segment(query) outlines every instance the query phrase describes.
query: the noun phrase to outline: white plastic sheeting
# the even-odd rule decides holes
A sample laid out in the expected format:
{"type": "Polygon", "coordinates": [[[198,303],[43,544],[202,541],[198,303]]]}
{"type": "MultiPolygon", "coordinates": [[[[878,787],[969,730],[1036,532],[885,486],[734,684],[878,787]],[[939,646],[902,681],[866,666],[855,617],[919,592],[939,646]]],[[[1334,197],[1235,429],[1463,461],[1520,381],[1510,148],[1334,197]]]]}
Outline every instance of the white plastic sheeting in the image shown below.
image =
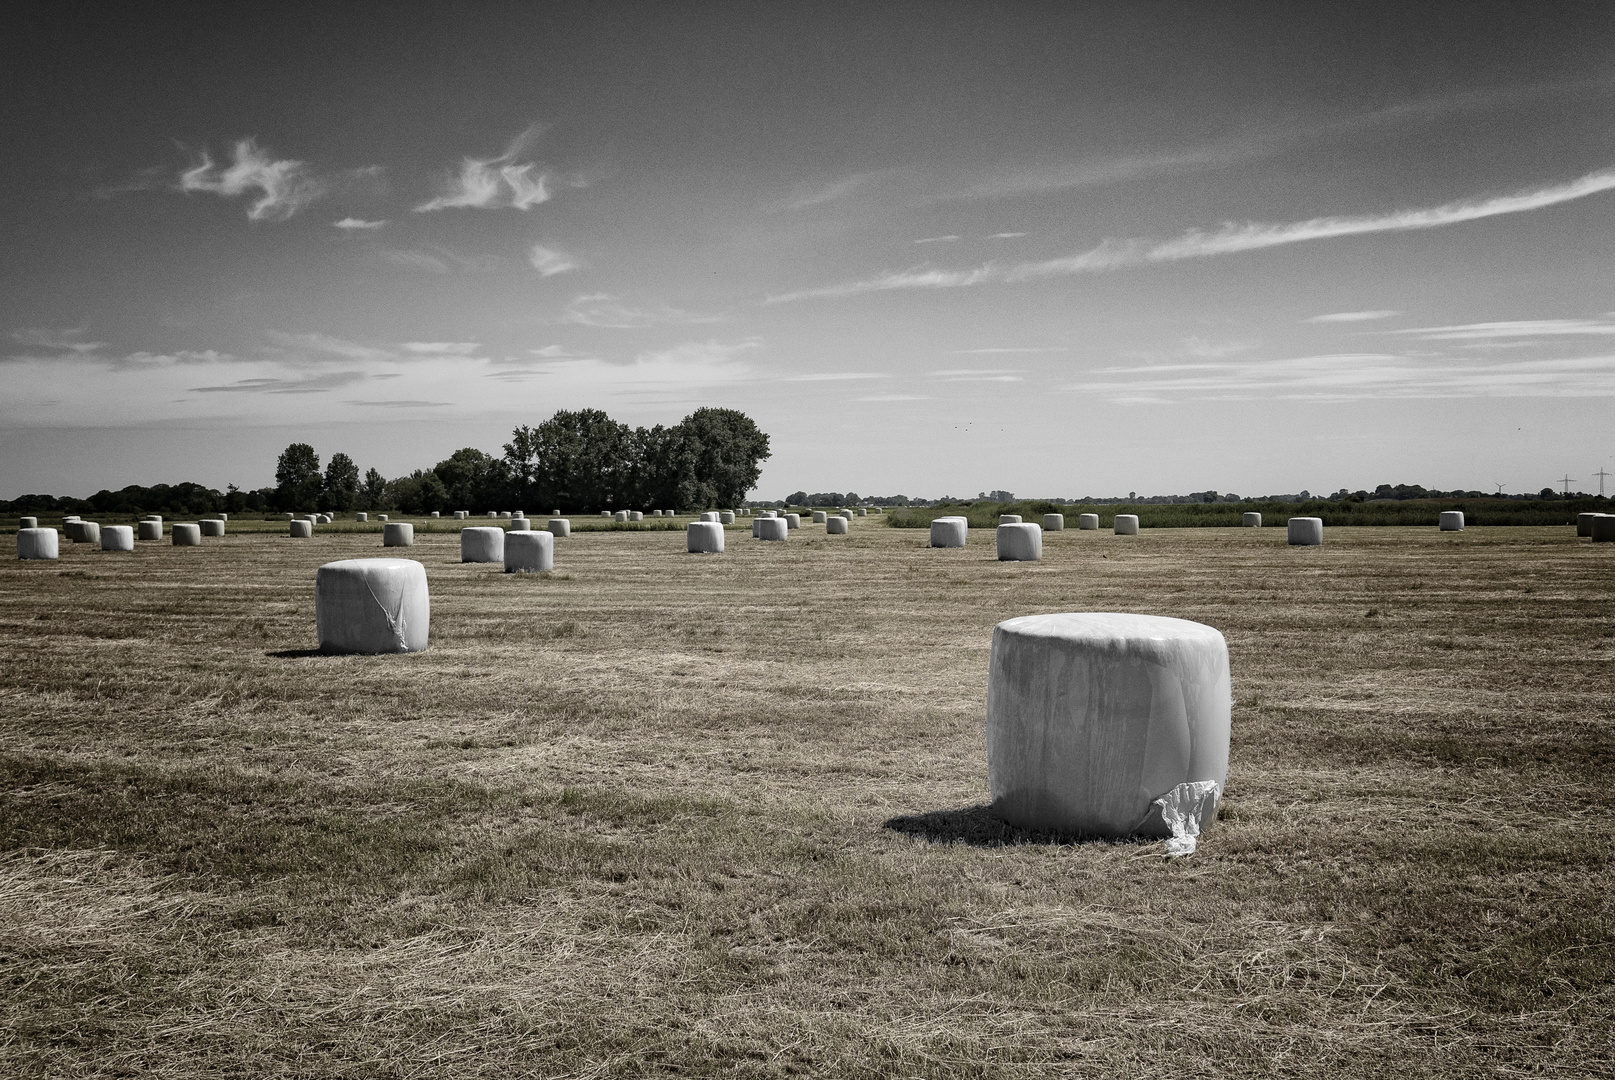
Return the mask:
{"type": "Polygon", "coordinates": [[[766,541],[782,541],[787,540],[789,529],[786,519],[777,517],[757,519],[756,526],[758,539],[766,541]]]}
{"type": "Polygon", "coordinates": [[[398,522],[389,522],[384,524],[383,539],[384,547],[404,547],[413,546],[414,540],[412,523],[398,522]]]}
{"type": "Polygon", "coordinates": [[[195,523],[176,523],[171,528],[171,541],[173,546],[201,546],[201,531],[199,525],[195,523]]]}
{"type": "Polygon", "coordinates": [[[1153,802],[1160,810],[1163,823],[1171,833],[1165,844],[1165,855],[1169,857],[1185,857],[1195,852],[1203,822],[1214,820],[1215,806],[1221,791],[1218,782],[1206,780],[1181,784],[1153,802]]]}
{"type": "Polygon", "coordinates": [[[510,522],[509,531],[531,531],[531,524],[530,519],[523,517],[513,517],[510,522]]]}
{"type": "Polygon", "coordinates": [[[506,533],[503,528],[496,526],[465,527],[461,531],[461,563],[502,563],[504,558],[504,544],[506,533]]]}
{"type": "Polygon", "coordinates": [[[1137,535],[1139,531],[1139,519],[1137,515],[1129,515],[1119,514],[1114,517],[1113,532],[1117,535],[1137,535]]]}
{"type": "Polygon", "coordinates": [[[553,569],[554,535],[547,531],[513,530],[506,534],[504,544],[504,568],[507,573],[548,571],[553,569]]]}
{"type": "Polygon", "coordinates": [[[1463,531],[1465,527],[1465,520],[1463,511],[1442,511],[1439,516],[1439,531],[1463,531]]]}
{"type": "Polygon", "coordinates": [[[430,607],[426,573],[421,563],[407,559],[377,558],[338,561],[321,566],[316,573],[316,624],[320,650],[325,652],[368,655],[422,651],[428,646],[430,607]]]}
{"type": "Polygon", "coordinates": [[[1078,515],[1078,526],[1079,530],[1087,530],[1089,531],[1098,530],[1100,526],[1099,516],[1095,513],[1084,513],[1078,515]]]}
{"type": "Polygon", "coordinates": [[[59,558],[59,533],[53,528],[36,528],[20,528],[17,534],[17,557],[22,560],[55,559],[59,558]]]}
{"type": "Polygon", "coordinates": [[[127,525],[110,525],[101,528],[100,544],[101,550],[119,552],[135,550],[134,527],[127,525]]]}
{"type": "MultiPolygon", "coordinates": [[[[1067,613],[1027,616],[1000,622],[994,630],[989,675],[986,730],[989,782],[995,812],[1016,826],[1113,837],[1136,835],[1164,837],[1173,833],[1155,802],[1184,784],[1214,783],[1220,791],[1226,783],[1231,723],[1231,683],[1225,638],[1214,628],[1181,619],[1121,613],[1067,613]]],[[[1202,800],[1197,819],[1201,830],[1213,820],[1215,800],[1202,800]]]]}
{"type": "Polygon", "coordinates": [[[996,553],[999,561],[1039,561],[1041,556],[1042,532],[1041,527],[1033,523],[1010,523],[998,525],[996,532],[996,553]]]}
{"type": "Polygon", "coordinates": [[[968,520],[965,516],[941,516],[933,520],[930,527],[930,546],[938,548],[962,548],[966,546],[968,534],[968,520]]]}
{"type": "Polygon", "coordinates": [[[699,521],[687,524],[687,553],[720,553],[724,551],[725,538],[722,524],[718,522],[699,521]]]}
{"type": "Polygon", "coordinates": [[[825,523],[827,535],[844,535],[849,533],[849,521],[844,517],[837,515],[838,516],[827,518],[825,523]]]}
{"type": "Polygon", "coordinates": [[[1323,519],[1316,517],[1294,517],[1287,520],[1287,543],[1293,546],[1320,546],[1323,541],[1323,519]]]}

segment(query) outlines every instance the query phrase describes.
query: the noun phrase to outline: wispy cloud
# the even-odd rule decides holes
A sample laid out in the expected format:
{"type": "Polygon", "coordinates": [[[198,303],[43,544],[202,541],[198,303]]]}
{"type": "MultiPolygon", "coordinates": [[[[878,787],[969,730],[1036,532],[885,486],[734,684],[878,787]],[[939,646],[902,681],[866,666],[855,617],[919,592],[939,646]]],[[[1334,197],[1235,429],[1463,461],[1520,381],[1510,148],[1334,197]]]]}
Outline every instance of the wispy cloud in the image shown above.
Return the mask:
{"type": "Polygon", "coordinates": [[[247,138],[236,143],[231,164],[226,167],[216,166],[209,152],[203,151],[198,163],[179,175],[179,189],[184,192],[201,191],[231,198],[256,192],[257,196],[248,209],[248,219],[280,221],[288,219],[326,193],[326,185],[313,174],[304,162],[288,159],[276,159],[256,145],[255,139],[247,138]]]}
{"type": "MultiPolygon", "coordinates": [[[[743,355],[760,347],[762,341],[752,338],[736,342],[689,342],[667,349],[641,352],[629,363],[612,363],[593,357],[548,360],[528,369],[532,375],[548,375],[555,387],[615,389],[637,389],[659,391],[715,386],[751,380],[755,374],[743,355]]],[[[517,373],[508,370],[489,373],[489,377],[509,379],[517,373]]]]}
{"type": "Polygon", "coordinates": [[[883,395],[872,395],[856,398],[856,402],[867,403],[894,402],[923,401],[933,400],[930,396],[905,394],[887,394],[883,395]]]}
{"type": "Polygon", "coordinates": [[[929,377],[945,382],[1017,382],[1024,381],[1023,376],[1018,369],[945,369],[929,372],[929,377]]]}
{"type": "Polygon", "coordinates": [[[829,181],[802,183],[795,186],[789,196],[779,203],[764,209],[773,212],[803,209],[839,200],[866,187],[890,174],[893,170],[876,170],[857,173],[829,181]]]}
{"type": "Polygon", "coordinates": [[[107,343],[85,340],[87,328],[56,329],[44,328],[24,328],[8,333],[11,339],[26,347],[83,355],[93,354],[105,348],[107,343]]]}
{"type": "Polygon", "coordinates": [[[489,257],[482,258],[467,256],[441,245],[425,245],[420,248],[404,249],[384,248],[378,252],[379,256],[394,265],[407,269],[438,274],[481,272],[501,268],[500,260],[489,257]]]}
{"type": "Polygon", "coordinates": [[[1350,323],[1380,320],[1393,317],[1401,313],[1396,310],[1364,310],[1332,313],[1315,316],[1305,320],[1310,323],[1328,324],[1333,323],[1350,323]]]}
{"type": "Polygon", "coordinates": [[[825,382],[876,379],[882,379],[890,377],[885,373],[863,372],[835,372],[833,373],[817,373],[785,377],[780,381],[789,382],[825,382]]]}
{"type": "Polygon", "coordinates": [[[950,234],[946,235],[917,239],[913,242],[916,244],[924,244],[954,242],[960,239],[959,235],[950,234]]]}
{"type": "Polygon", "coordinates": [[[381,400],[372,401],[349,399],[343,403],[350,406],[395,409],[426,408],[439,408],[452,406],[452,402],[421,400],[415,399],[381,400]]]}
{"type": "Polygon", "coordinates": [[[366,372],[358,371],[338,371],[298,378],[284,378],[266,377],[242,379],[228,384],[191,387],[188,392],[197,393],[297,394],[325,393],[351,385],[367,378],[366,372]]]}
{"type": "Polygon", "coordinates": [[[1437,206],[1375,215],[1320,217],[1292,223],[1228,223],[1213,231],[1192,230],[1175,239],[1162,242],[1145,239],[1105,240],[1092,249],[1061,258],[1014,264],[989,263],[972,269],[947,270],[922,267],[881,274],[874,278],[767,297],[769,304],[813,298],[831,298],[898,289],[966,287],[983,283],[1017,283],[1147,264],[1193,259],[1346,236],[1439,228],[1496,216],[1527,212],[1576,200],[1615,188],[1615,168],[1589,174],[1564,184],[1542,187],[1504,196],[1458,201],[1437,206]]]}
{"type": "Polygon", "coordinates": [[[357,231],[378,230],[388,223],[384,220],[368,220],[352,217],[347,217],[333,223],[333,227],[349,231],[357,231]]]}
{"type": "Polygon", "coordinates": [[[1030,234],[1024,232],[1002,232],[989,235],[989,239],[1008,239],[1025,237],[1030,234]]]}
{"type": "Polygon", "coordinates": [[[1032,354],[1069,351],[1068,347],[1060,346],[1048,347],[987,347],[952,351],[954,355],[1028,354],[1032,354]]]}
{"type": "Polygon", "coordinates": [[[475,342],[405,342],[399,347],[407,353],[420,356],[457,357],[469,356],[480,348],[480,344],[475,342]]]}
{"type": "Polygon", "coordinates": [[[579,296],[569,304],[559,322],[602,328],[630,329],[672,324],[696,324],[722,322],[722,317],[693,313],[664,304],[635,307],[625,304],[610,294],[598,293],[579,296]]]}
{"type": "Polygon", "coordinates": [[[1471,341],[1499,341],[1568,336],[1615,336],[1615,313],[1600,319],[1565,319],[1500,321],[1448,326],[1412,328],[1392,332],[1401,335],[1410,336],[1425,340],[1471,341]]]}
{"type": "Polygon", "coordinates": [[[550,199],[548,174],[535,171],[538,167],[534,161],[517,162],[540,132],[535,125],[515,137],[500,156],[485,159],[463,157],[457,174],[446,183],[438,196],[416,207],[416,211],[421,213],[453,208],[512,208],[527,210],[550,199]]]}
{"type": "Polygon", "coordinates": [[[534,245],[529,252],[529,263],[545,278],[576,268],[578,264],[572,256],[561,250],[543,245],[534,245]]]}
{"type": "Polygon", "coordinates": [[[379,361],[397,359],[397,354],[388,349],[347,340],[319,332],[293,333],[271,330],[264,335],[271,343],[270,352],[279,360],[323,362],[328,356],[346,360],[379,361]]]}

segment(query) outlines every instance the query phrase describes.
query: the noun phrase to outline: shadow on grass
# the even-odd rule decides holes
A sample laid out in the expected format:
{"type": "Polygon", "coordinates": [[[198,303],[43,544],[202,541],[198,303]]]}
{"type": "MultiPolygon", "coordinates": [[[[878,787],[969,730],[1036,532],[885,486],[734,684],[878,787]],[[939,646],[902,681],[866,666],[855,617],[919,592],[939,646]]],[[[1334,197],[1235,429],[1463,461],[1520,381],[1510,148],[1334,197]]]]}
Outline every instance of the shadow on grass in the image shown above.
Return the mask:
{"type": "Polygon", "coordinates": [[[1054,845],[1096,843],[1151,843],[1147,837],[1122,841],[1074,833],[1022,829],[1011,825],[993,813],[989,803],[966,808],[892,817],[883,823],[885,828],[934,843],[959,843],[983,847],[993,847],[1026,844],[1054,845]]]}
{"type": "Polygon", "coordinates": [[[269,651],[265,655],[272,658],[298,658],[317,657],[335,655],[327,653],[316,647],[316,648],[269,651]]]}

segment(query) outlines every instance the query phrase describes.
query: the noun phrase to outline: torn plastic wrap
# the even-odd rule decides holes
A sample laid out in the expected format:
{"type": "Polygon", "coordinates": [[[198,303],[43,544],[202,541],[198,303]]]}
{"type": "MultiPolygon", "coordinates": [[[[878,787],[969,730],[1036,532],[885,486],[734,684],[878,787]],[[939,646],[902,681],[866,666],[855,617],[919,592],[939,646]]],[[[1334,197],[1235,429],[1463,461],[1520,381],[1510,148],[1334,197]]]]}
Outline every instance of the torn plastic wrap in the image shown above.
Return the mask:
{"type": "Polygon", "coordinates": [[[1171,831],[1171,837],[1166,841],[1165,854],[1169,857],[1191,856],[1196,850],[1203,823],[1214,815],[1220,792],[1219,785],[1214,781],[1198,781],[1180,784],[1153,802],[1160,808],[1163,822],[1171,831]]]}

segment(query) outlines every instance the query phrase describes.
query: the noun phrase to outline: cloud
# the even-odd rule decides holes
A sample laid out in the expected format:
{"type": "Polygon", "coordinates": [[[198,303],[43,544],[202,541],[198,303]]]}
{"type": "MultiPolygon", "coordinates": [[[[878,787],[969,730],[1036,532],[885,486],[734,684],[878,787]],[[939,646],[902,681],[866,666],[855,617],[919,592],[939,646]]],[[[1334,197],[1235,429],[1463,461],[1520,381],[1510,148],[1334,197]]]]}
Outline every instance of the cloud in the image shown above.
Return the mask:
{"type": "Polygon", "coordinates": [[[1315,316],[1304,321],[1311,323],[1348,323],[1379,320],[1396,316],[1401,313],[1396,310],[1365,310],[1332,313],[1315,316]]]}
{"type": "Polygon", "coordinates": [[[395,265],[407,269],[440,274],[459,272],[480,272],[499,269],[501,265],[498,259],[466,256],[440,245],[428,245],[423,249],[381,249],[378,255],[395,265]]]}
{"type": "Polygon", "coordinates": [[[766,212],[777,212],[803,209],[838,200],[890,175],[894,171],[889,169],[857,173],[829,182],[796,184],[789,196],[781,203],[764,208],[766,212]]]}
{"type": "Polygon", "coordinates": [[[722,322],[722,317],[696,314],[663,304],[647,307],[630,307],[608,294],[598,293],[577,296],[568,306],[559,322],[602,328],[630,329],[670,324],[693,324],[722,322]]]}
{"type": "Polygon", "coordinates": [[[533,162],[517,163],[517,159],[540,132],[536,124],[516,136],[501,155],[489,159],[463,158],[457,175],[445,184],[440,195],[416,207],[414,211],[421,213],[452,208],[513,208],[525,210],[549,200],[551,195],[548,189],[549,175],[542,172],[534,173],[538,166],[533,162]]]}
{"type": "Polygon", "coordinates": [[[867,403],[921,401],[933,400],[929,396],[901,394],[887,394],[885,395],[873,395],[856,398],[857,402],[867,403]]]}
{"type": "Polygon", "coordinates": [[[806,382],[841,381],[871,379],[881,379],[889,377],[886,373],[842,372],[840,373],[819,373],[785,377],[780,381],[789,382],[806,382]]]}
{"type": "Polygon", "coordinates": [[[352,217],[347,217],[333,223],[333,227],[344,230],[354,231],[373,230],[379,229],[388,223],[384,220],[371,221],[352,217]]]}
{"type": "MultiPolygon", "coordinates": [[[[598,358],[571,358],[546,361],[528,369],[531,375],[551,375],[556,393],[566,387],[579,388],[662,391],[722,385],[751,380],[755,375],[742,354],[761,347],[761,340],[753,338],[732,343],[708,342],[688,342],[672,348],[642,352],[629,363],[611,363],[598,358]]],[[[490,372],[490,377],[509,380],[520,377],[513,371],[490,372]]]]}
{"type": "Polygon", "coordinates": [[[1068,347],[1059,346],[1057,347],[989,347],[961,350],[955,350],[952,355],[1007,354],[1031,354],[1069,351],[1068,347]]]}
{"type": "Polygon", "coordinates": [[[107,343],[83,340],[88,328],[57,329],[37,328],[24,328],[10,332],[9,337],[25,346],[83,355],[95,353],[105,348],[107,343]]]}
{"type": "Polygon", "coordinates": [[[946,369],[929,372],[928,376],[946,382],[1016,382],[1025,381],[1017,369],[946,369]]]}
{"type": "Polygon", "coordinates": [[[301,378],[285,378],[265,377],[242,379],[229,384],[193,387],[188,389],[193,393],[303,394],[323,393],[351,385],[368,377],[361,371],[337,371],[301,378]]]}
{"type": "Polygon", "coordinates": [[[1615,336],[1615,316],[1606,316],[1603,320],[1579,319],[1525,320],[1486,322],[1461,325],[1414,328],[1392,332],[1401,335],[1412,336],[1424,340],[1479,341],[1514,340],[1566,336],[1615,336]]]}
{"type": "Polygon", "coordinates": [[[1024,232],[1002,232],[989,235],[989,239],[1005,239],[1025,237],[1030,234],[1024,232]]]}
{"type": "Polygon", "coordinates": [[[352,406],[401,409],[406,408],[428,408],[449,407],[452,402],[405,399],[401,400],[386,400],[370,401],[349,399],[343,403],[352,406]]]}
{"type": "Polygon", "coordinates": [[[386,349],[354,342],[321,333],[290,333],[279,331],[267,331],[265,335],[272,343],[271,352],[282,360],[323,362],[322,357],[336,357],[347,360],[381,361],[398,359],[396,354],[386,349]]]}
{"type": "Polygon", "coordinates": [[[545,278],[573,269],[578,265],[574,258],[561,250],[541,245],[534,245],[529,252],[529,262],[545,278]]]}
{"type": "Polygon", "coordinates": [[[248,138],[235,143],[232,164],[223,168],[216,166],[210,155],[204,150],[198,163],[179,176],[179,189],[184,192],[203,191],[229,198],[256,192],[257,197],[248,209],[249,220],[285,221],[326,193],[326,185],[314,176],[303,162],[287,159],[275,159],[257,146],[254,139],[248,138]]]}
{"type": "Polygon", "coordinates": [[[425,356],[468,356],[480,348],[480,343],[470,342],[405,342],[400,346],[406,353],[425,356]]]}
{"type": "Polygon", "coordinates": [[[1005,170],[942,194],[935,201],[965,201],[1033,195],[1113,185],[1127,181],[1200,169],[1250,156],[1253,147],[1240,143],[1168,154],[1142,155],[1080,161],[1005,170]]]}
{"type": "Polygon", "coordinates": [[[940,236],[918,239],[913,242],[916,244],[923,244],[953,242],[960,239],[959,235],[950,234],[940,236]]]}
{"type": "Polygon", "coordinates": [[[1051,260],[1006,265],[991,263],[972,269],[950,270],[917,267],[864,280],[770,296],[765,302],[775,303],[815,298],[831,298],[897,289],[965,287],[982,283],[1018,283],[1126,267],[1214,256],[1337,237],[1438,228],[1502,215],[1529,212],[1615,189],[1615,168],[1591,173],[1570,182],[1497,197],[1474,199],[1378,215],[1321,217],[1290,223],[1228,223],[1213,231],[1192,230],[1175,239],[1162,242],[1143,238],[1105,240],[1090,250],[1051,260]]]}

